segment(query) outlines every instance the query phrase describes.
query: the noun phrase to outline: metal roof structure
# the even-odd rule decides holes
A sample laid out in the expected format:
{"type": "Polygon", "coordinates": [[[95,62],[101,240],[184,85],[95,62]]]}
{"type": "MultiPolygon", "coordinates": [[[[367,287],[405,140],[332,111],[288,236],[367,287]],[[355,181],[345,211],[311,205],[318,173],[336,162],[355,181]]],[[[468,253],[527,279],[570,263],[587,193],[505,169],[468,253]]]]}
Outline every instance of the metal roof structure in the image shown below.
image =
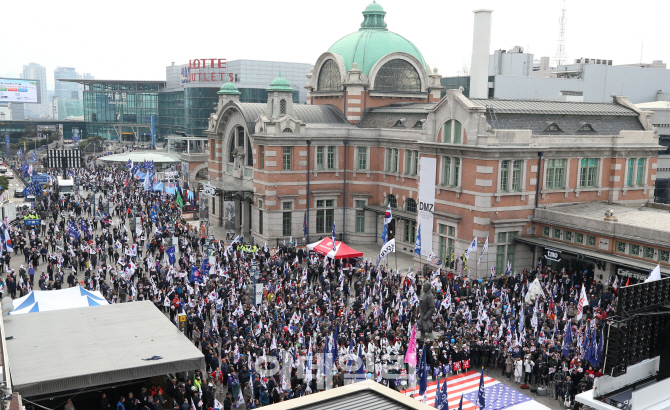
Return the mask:
{"type": "Polygon", "coordinates": [[[144,161],[152,161],[156,163],[177,163],[181,161],[181,156],[177,153],[170,153],[145,150],[140,151],[135,151],[116,154],[111,155],[98,158],[100,161],[107,162],[119,162],[126,163],[129,159],[133,161],[133,163],[141,163],[144,161]]]}
{"type": "Polygon", "coordinates": [[[474,104],[483,107],[493,108],[496,114],[538,114],[561,115],[579,115],[583,116],[587,115],[610,116],[633,116],[637,117],[638,113],[627,107],[613,103],[592,103],[570,102],[535,101],[529,100],[508,100],[486,99],[469,99],[474,104]]]}
{"type": "Polygon", "coordinates": [[[4,316],[4,337],[13,337],[6,341],[14,390],[25,396],[39,396],[59,392],[158,376],[171,373],[205,368],[204,356],[151,301],[96,306],[47,312],[33,315],[4,316]],[[145,360],[155,356],[161,358],[157,360],[145,360]]]}
{"type": "MultiPolygon", "coordinates": [[[[314,123],[321,124],[346,124],[348,123],[340,110],[336,107],[330,104],[324,105],[311,105],[293,104],[294,117],[306,124],[314,123]]],[[[267,107],[267,103],[234,103],[237,108],[241,111],[249,130],[253,130],[257,119],[260,115],[265,114],[267,107]]]]}
{"type": "Polygon", "coordinates": [[[131,84],[135,83],[142,84],[162,84],[164,87],[167,81],[163,80],[159,80],[155,81],[151,80],[114,80],[92,79],[59,79],[56,81],[65,82],[70,82],[83,84],[100,83],[108,83],[131,84]]]}
{"type": "Polygon", "coordinates": [[[278,403],[264,407],[270,410],[335,410],[346,409],[369,410],[426,410],[433,409],[433,407],[422,403],[412,398],[373,381],[364,381],[325,391],[278,403]]]}
{"type": "Polygon", "coordinates": [[[403,103],[399,104],[391,104],[387,106],[378,107],[372,108],[368,111],[376,113],[397,113],[420,114],[427,114],[429,109],[431,109],[435,107],[437,103],[403,103]]]}

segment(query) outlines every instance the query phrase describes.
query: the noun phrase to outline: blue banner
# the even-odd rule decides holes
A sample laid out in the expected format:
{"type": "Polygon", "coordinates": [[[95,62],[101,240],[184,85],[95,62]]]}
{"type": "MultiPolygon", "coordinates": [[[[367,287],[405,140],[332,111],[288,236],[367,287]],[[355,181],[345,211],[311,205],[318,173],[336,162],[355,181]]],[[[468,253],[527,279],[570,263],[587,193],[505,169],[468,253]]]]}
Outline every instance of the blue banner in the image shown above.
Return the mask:
{"type": "Polygon", "coordinates": [[[175,251],[175,247],[173,246],[167,249],[167,254],[169,259],[169,263],[174,264],[176,260],[175,251]]]}
{"type": "Polygon", "coordinates": [[[6,134],[5,136],[6,150],[6,154],[9,158],[10,154],[11,156],[10,151],[10,138],[9,134],[6,134]]]}
{"type": "Polygon", "coordinates": [[[154,149],[155,147],[155,117],[153,114],[151,117],[151,139],[152,137],[151,144],[154,149]]]}
{"type": "Polygon", "coordinates": [[[29,226],[36,226],[41,224],[41,220],[39,219],[25,219],[24,221],[24,225],[29,226]]]}

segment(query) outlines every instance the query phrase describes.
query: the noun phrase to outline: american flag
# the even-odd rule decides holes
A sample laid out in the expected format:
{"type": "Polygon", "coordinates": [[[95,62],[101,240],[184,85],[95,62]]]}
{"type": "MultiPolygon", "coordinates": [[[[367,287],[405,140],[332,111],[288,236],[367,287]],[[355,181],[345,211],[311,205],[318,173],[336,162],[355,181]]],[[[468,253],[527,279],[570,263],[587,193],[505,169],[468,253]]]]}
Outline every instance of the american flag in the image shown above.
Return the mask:
{"type": "MultiPolygon", "coordinates": [[[[549,408],[539,403],[534,401],[529,397],[516,390],[505,385],[495,379],[485,375],[484,378],[486,405],[485,410],[499,410],[503,409],[512,410],[549,410],[549,408]]],[[[478,409],[479,407],[475,405],[477,399],[479,384],[480,372],[475,371],[471,371],[462,374],[450,377],[447,380],[448,403],[449,409],[457,409],[462,395],[463,397],[463,410],[478,409]]],[[[428,384],[426,392],[427,399],[426,404],[433,407],[436,397],[437,381],[428,384]]],[[[418,387],[400,392],[410,396],[414,393],[414,398],[420,401],[423,399],[418,393],[418,387]]]]}

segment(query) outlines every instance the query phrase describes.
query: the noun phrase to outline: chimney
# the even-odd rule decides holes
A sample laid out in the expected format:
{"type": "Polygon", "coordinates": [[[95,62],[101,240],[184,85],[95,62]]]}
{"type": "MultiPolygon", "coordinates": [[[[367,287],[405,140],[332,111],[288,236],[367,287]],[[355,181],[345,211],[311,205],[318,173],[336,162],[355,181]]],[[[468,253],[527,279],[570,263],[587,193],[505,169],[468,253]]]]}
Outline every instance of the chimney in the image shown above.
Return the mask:
{"type": "Polygon", "coordinates": [[[475,15],[474,20],[473,42],[471,63],[470,70],[470,90],[469,97],[477,99],[488,99],[488,80],[491,27],[491,18],[492,10],[481,9],[473,11],[475,15]]]}

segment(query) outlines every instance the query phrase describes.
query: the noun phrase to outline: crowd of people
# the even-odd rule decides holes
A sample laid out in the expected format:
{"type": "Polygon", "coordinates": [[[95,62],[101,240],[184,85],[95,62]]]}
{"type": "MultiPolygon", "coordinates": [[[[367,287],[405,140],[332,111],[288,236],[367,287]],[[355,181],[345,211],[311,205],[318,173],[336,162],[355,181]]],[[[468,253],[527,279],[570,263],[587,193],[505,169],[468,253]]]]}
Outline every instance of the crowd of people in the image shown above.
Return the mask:
{"type": "Polygon", "coordinates": [[[17,271],[8,270],[5,286],[13,298],[28,294],[34,285],[43,290],[80,286],[99,291],[113,304],[150,300],[178,326],[178,315],[186,314],[184,333],[204,354],[207,368],[186,374],[176,374],[164,389],[153,385],[134,396],[100,400],[100,408],[134,409],[165,409],[256,408],[370,378],[400,392],[415,384],[414,369],[403,362],[417,321],[424,282],[435,296],[434,329],[439,338],[419,342],[419,354],[425,342],[425,360],[434,379],[483,368],[497,369],[520,385],[552,386],[552,394],[563,403],[573,403],[575,394],[591,388],[595,377],[601,376],[603,324],[615,305],[617,282],[596,282],[592,271],[557,270],[545,265],[516,273],[510,269],[494,277],[475,279],[453,266],[402,273],[362,258],[336,261],[306,252],[290,240],[277,247],[247,243],[240,236],[230,243],[207,239],[196,228],[182,219],[183,190],[173,195],[151,190],[126,166],[94,166],[69,172],[88,193],[84,197],[48,192],[34,204],[48,220],[43,227],[2,225],[0,236],[9,236],[14,249],[5,249],[0,269],[8,269],[11,258],[23,253],[25,261],[17,271]],[[260,304],[253,303],[253,272],[257,267],[264,294],[260,304]],[[588,304],[579,309],[581,294],[587,295],[588,304]],[[355,366],[357,355],[365,364],[363,371],[355,366]]]}

